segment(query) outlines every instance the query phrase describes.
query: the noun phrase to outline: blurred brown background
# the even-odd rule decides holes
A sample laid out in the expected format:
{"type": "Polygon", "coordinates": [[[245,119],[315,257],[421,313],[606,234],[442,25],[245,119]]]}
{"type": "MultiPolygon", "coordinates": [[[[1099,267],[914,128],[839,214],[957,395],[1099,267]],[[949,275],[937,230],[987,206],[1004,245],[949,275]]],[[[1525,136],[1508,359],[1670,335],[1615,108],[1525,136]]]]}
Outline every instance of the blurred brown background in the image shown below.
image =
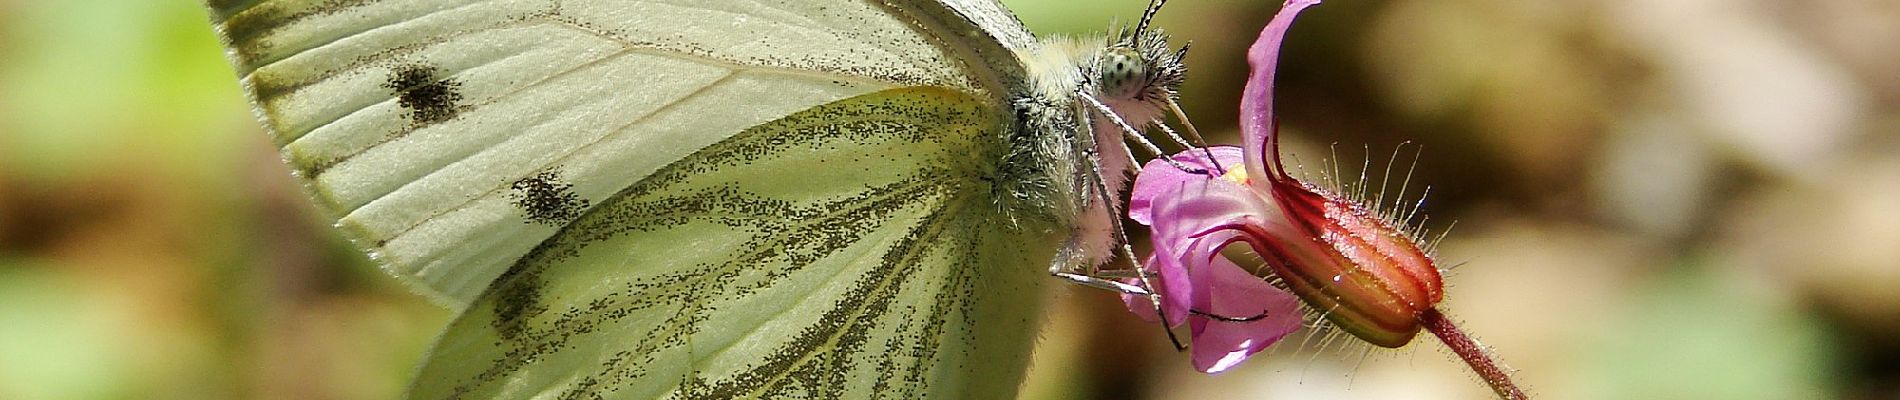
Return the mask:
{"type": "MultiPolygon", "coordinates": [[[[1279,102],[1293,151],[1312,168],[1333,152],[1352,175],[1369,154],[1375,178],[1396,150],[1401,172],[1422,145],[1413,183],[1433,185],[1425,208],[1435,233],[1458,221],[1438,252],[1450,267],[1448,311],[1504,358],[1538,397],[1554,399],[1900,399],[1900,132],[1900,3],[1889,0],[1333,0],[1307,11],[1288,39],[1279,102]]],[[[198,5],[189,1],[97,0],[0,0],[0,399],[393,398],[448,315],[385,277],[314,217],[252,118],[198,5]]],[[[1300,347],[1298,337],[1229,374],[1208,377],[1194,372],[1155,327],[1136,320],[1109,293],[1059,286],[1025,397],[1044,399],[1141,398],[1483,398],[1486,390],[1434,341],[1395,351],[1300,347]]],[[[1184,100],[1201,129],[1230,144],[1245,64],[1241,54],[1279,2],[1176,0],[1157,23],[1194,46],[1184,100]]],[[[1038,34],[1101,32],[1110,20],[1131,21],[1142,1],[1006,0],[1038,34]]]]}

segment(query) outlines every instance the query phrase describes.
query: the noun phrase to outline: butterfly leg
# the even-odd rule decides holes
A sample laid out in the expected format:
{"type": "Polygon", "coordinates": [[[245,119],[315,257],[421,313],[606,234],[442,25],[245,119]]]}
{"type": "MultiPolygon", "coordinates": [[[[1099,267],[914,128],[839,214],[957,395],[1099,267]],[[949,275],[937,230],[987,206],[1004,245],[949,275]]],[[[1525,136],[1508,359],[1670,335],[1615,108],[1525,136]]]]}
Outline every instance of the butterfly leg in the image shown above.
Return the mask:
{"type": "MultiPolygon", "coordinates": [[[[1122,257],[1126,257],[1135,267],[1138,279],[1144,287],[1155,288],[1154,280],[1149,274],[1149,269],[1135,258],[1131,248],[1127,243],[1125,232],[1121,230],[1118,223],[1116,232],[1120,239],[1121,244],[1118,251],[1122,257]]],[[[1169,328],[1166,310],[1161,303],[1161,297],[1158,293],[1148,296],[1158,317],[1161,321],[1160,325],[1166,334],[1176,351],[1183,351],[1187,348],[1180,341],[1173,330],[1169,328]]]]}
{"type": "MultiPolygon", "coordinates": [[[[1169,329],[1166,323],[1168,319],[1166,310],[1162,307],[1160,295],[1149,289],[1154,287],[1154,280],[1147,267],[1137,261],[1118,222],[1116,232],[1121,242],[1117,249],[1117,256],[1129,260],[1134,266],[1140,286],[1134,285],[1115,280],[1105,279],[1089,274],[1079,274],[1066,271],[1062,265],[1051,265],[1050,274],[1076,284],[1108,290],[1123,294],[1142,296],[1149,299],[1158,317],[1163,322],[1161,326],[1173,346],[1180,352],[1186,349],[1172,329],[1169,329]]],[[[1264,318],[1263,315],[1242,319],[1235,319],[1243,322],[1264,318]]],[[[1221,317],[1224,321],[1230,318],[1221,317]]]]}
{"type": "Polygon", "coordinates": [[[1101,289],[1117,292],[1121,294],[1128,294],[1142,296],[1153,296],[1152,292],[1142,287],[1113,280],[1104,279],[1093,276],[1062,271],[1060,267],[1050,269],[1051,275],[1076,284],[1101,289]]]}
{"type": "MultiPolygon", "coordinates": [[[[1160,321],[1159,325],[1177,351],[1184,351],[1186,348],[1168,324],[1169,319],[1167,310],[1162,304],[1162,296],[1155,290],[1157,281],[1150,271],[1134,253],[1122,221],[1122,213],[1116,209],[1119,202],[1113,197],[1120,195],[1107,189],[1104,183],[1097,179],[1095,183],[1096,201],[1108,205],[1110,229],[1114,242],[1116,258],[1126,260],[1133,268],[1141,288],[1150,293],[1146,296],[1149,300],[1157,317],[1160,321]]],[[[1123,131],[1134,137],[1142,137],[1139,133],[1130,133],[1123,131]]],[[[1125,123],[1117,123],[1124,128],[1128,128],[1125,123]]]]}
{"type": "Polygon", "coordinates": [[[1130,124],[1101,101],[1087,94],[1081,94],[1077,96],[1099,113],[1117,126],[1127,141],[1137,144],[1150,154],[1176,168],[1186,172],[1207,175],[1211,173],[1205,169],[1188,166],[1177,161],[1170,157],[1137,129],[1130,124]]]}

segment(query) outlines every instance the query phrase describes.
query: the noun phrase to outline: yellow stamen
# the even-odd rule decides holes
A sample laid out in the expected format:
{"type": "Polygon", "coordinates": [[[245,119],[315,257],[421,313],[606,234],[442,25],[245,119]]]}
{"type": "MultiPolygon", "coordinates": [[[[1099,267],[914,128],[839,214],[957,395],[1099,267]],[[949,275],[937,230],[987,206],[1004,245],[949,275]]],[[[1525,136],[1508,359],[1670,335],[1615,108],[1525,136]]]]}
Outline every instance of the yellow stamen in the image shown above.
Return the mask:
{"type": "Polygon", "coordinates": [[[1245,168],[1229,168],[1227,172],[1221,176],[1221,179],[1225,179],[1234,182],[1239,183],[1244,185],[1248,183],[1248,176],[1245,168]]]}

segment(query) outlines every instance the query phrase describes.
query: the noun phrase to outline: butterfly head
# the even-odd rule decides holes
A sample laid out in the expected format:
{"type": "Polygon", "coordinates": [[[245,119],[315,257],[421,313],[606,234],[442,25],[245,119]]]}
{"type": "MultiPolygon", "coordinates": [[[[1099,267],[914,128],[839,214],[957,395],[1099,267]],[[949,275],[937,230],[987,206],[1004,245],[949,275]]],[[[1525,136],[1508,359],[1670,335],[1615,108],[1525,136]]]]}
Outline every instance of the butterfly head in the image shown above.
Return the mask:
{"type": "Polygon", "coordinates": [[[1143,107],[1158,110],[1176,98],[1180,85],[1185,81],[1185,68],[1182,62],[1188,48],[1168,49],[1166,35],[1157,29],[1126,30],[1085,66],[1097,98],[1112,105],[1124,107],[1143,107]]]}

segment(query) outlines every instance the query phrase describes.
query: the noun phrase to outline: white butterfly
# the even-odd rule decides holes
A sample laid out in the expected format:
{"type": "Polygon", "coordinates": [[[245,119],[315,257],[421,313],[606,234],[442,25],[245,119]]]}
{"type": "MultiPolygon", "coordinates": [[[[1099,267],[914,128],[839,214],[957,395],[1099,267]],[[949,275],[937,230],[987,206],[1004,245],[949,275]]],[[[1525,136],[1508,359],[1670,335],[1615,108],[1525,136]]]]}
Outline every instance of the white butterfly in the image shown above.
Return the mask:
{"type": "Polygon", "coordinates": [[[1120,137],[1169,110],[1183,70],[1159,32],[1137,28],[1107,40],[1038,42],[994,0],[765,1],[761,0],[206,0],[257,111],[295,173],[342,230],[392,274],[442,304],[462,310],[424,363],[409,395],[418,398],[999,398],[1013,395],[1031,349],[1045,269],[1086,284],[1141,290],[1084,275],[1119,246],[1116,199],[1132,161],[1120,137]]]}

